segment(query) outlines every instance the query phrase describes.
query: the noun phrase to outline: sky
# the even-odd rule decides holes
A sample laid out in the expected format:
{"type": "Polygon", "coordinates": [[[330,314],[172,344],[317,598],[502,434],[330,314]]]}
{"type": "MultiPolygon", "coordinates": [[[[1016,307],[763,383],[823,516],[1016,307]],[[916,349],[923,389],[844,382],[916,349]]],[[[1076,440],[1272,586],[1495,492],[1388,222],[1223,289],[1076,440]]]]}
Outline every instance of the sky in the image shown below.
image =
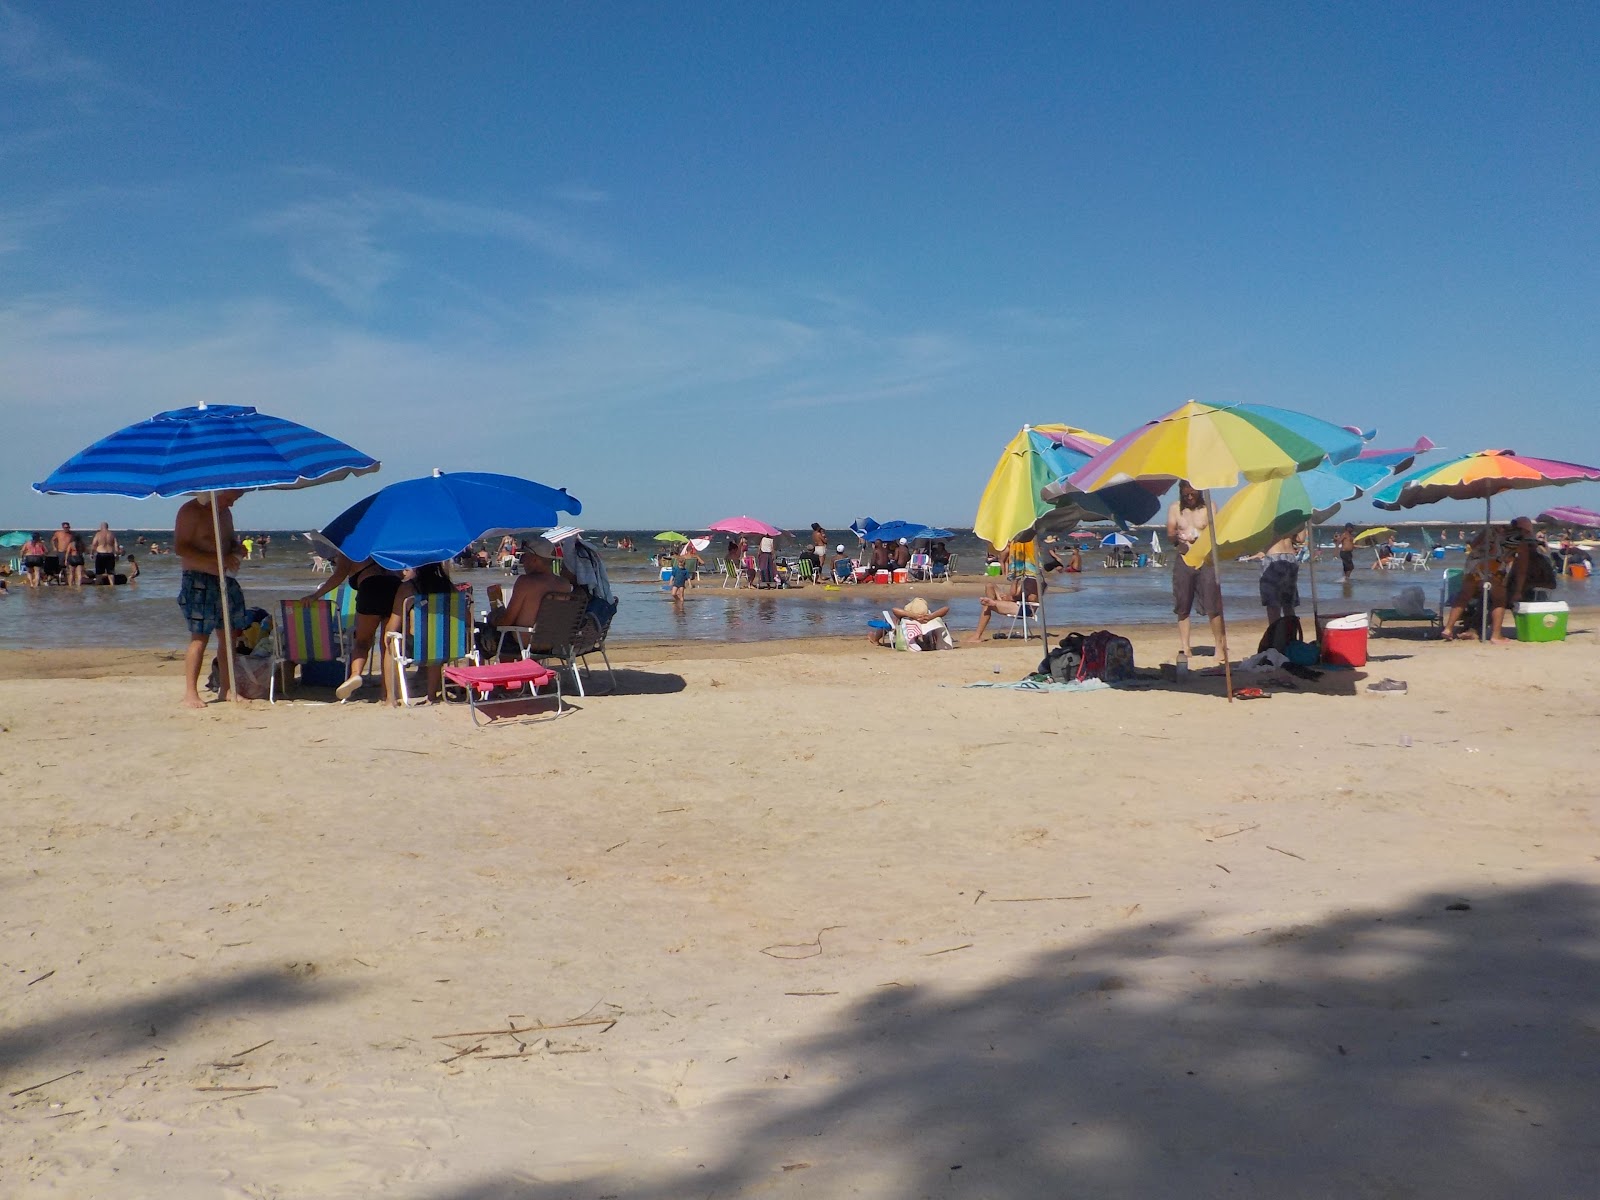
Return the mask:
{"type": "MultiPolygon", "coordinates": [[[[742,512],[791,528],[867,515],[968,526],[1000,449],[1024,423],[1065,422],[1114,437],[1189,400],[1273,404],[1372,429],[1384,446],[1426,435],[1452,452],[1491,447],[1599,464],[1600,7],[1580,4],[877,3],[619,3],[149,4],[0,2],[0,525],[164,526],[176,502],[37,496],[29,486],[93,440],[155,412],[205,402],[250,404],[341,438],[384,462],[378,476],[241,500],[240,527],[315,527],[381,484],[441,469],[504,471],[568,489],[591,528],[696,527],[742,512]]],[[[1600,502],[1600,484],[1501,497],[1495,515],[1600,502]]],[[[1481,517],[1481,504],[1414,509],[1407,517],[1481,517]]]]}

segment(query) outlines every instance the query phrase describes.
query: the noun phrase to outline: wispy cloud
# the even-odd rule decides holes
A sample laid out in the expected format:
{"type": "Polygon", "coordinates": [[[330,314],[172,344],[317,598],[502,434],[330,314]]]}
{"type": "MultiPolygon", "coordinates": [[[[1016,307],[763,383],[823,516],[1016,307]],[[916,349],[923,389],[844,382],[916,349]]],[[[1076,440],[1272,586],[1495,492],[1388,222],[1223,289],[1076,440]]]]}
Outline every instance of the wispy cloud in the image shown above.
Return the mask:
{"type": "Polygon", "coordinates": [[[100,62],[76,51],[48,25],[11,4],[0,2],[0,77],[15,83],[58,94],[80,110],[92,111],[109,95],[151,104],[152,97],[126,81],[119,79],[100,62]]]}
{"type": "Polygon", "coordinates": [[[592,269],[607,265],[614,257],[606,246],[573,230],[551,216],[459,202],[398,189],[354,188],[337,194],[293,203],[255,218],[248,226],[254,232],[283,238],[292,270],[354,311],[363,311],[412,262],[405,249],[417,237],[442,235],[506,242],[569,264],[592,269]]]}

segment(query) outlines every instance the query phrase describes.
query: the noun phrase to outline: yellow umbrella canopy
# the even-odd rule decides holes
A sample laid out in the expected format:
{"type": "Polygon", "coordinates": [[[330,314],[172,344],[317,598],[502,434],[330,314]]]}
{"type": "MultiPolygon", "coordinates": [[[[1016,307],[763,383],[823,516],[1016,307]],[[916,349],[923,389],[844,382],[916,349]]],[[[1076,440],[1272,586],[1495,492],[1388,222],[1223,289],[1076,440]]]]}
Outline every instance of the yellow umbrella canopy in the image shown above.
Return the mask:
{"type": "Polygon", "coordinates": [[[1027,425],[1005,446],[984,489],[974,523],[975,535],[999,549],[1033,527],[1039,518],[1055,507],[1041,497],[1041,489],[1074,471],[1111,442],[1109,438],[1066,424],[1027,425]]]}
{"type": "Polygon", "coordinates": [[[1395,532],[1391,527],[1375,527],[1364,531],[1354,537],[1354,541],[1359,544],[1368,541],[1387,536],[1395,532]]]}

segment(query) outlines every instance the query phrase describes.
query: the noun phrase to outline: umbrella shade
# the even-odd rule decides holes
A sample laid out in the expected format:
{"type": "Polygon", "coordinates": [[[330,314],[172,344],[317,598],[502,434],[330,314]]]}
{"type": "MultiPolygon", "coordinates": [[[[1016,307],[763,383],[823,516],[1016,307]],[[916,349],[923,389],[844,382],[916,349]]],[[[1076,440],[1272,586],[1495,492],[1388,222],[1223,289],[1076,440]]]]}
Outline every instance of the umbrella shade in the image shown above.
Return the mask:
{"type": "Polygon", "coordinates": [[[1117,439],[1067,479],[1070,484],[1086,492],[1133,480],[1187,480],[1199,490],[1230,487],[1296,473],[1324,462],[1341,463],[1358,455],[1363,445],[1359,436],[1331,423],[1288,410],[1260,405],[1213,406],[1194,401],[1117,439]]]}
{"type": "Polygon", "coordinates": [[[32,535],[28,532],[16,531],[7,533],[0,537],[0,547],[10,548],[22,546],[31,540],[32,535]]]}
{"type": "Polygon", "coordinates": [[[1486,449],[1415,469],[1393,481],[1372,496],[1375,507],[1393,511],[1444,500],[1488,499],[1504,491],[1600,480],[1600,468],[1521,455],[1502,449],[1486,449]]]}
{"type": "Polygon", "coordinates": [[[581,503],[562,490],[513,476],[472,472],[446,473],[435,471],[431,476],[394,483],[350,506],[321,532],[352,560],[371,558],[392,570],[449,560],[485,534],[547,528],[559,522],[558,511],[575,515],[581,512],[581,503]]]}
{"type": "Polygon", "coordinates": [[[756,535],[776,537],[781,536],[783,532],[775,527],[751,517],[742,515],[735,517],[725,518],[708,526],[708,531],[750,535],[756,535]]]}
{"type": "Polygon", "coordinates": [[[1005,447],[984,490],[974,526],[975,535],[995,546],[1005,545],[1036,526],[1060,533],[1082,520],[1139,523],[1149,519],[1159,506],[1159,491],[1152,495],[1143,485],[1128,485],[1093,495],[1063,485],[1062,479],[1085,464],[1110,442],[1104,436],[1068,425],[1050,424],[1024,427],[1005,447]]]}
{"type": "Polygon", "coordinates": [[[1131,547],[1135,544],[1132,538],[1122,532],[1114,532],[1103,537],[1100,542],[1101,547],[1131,547]]]}
{"type": "MultiPolygon", "coordinates": [[[[1565,506],[1549,509],[1539,514],[1538,521],[1546,523],[1584,527],[1600,527],[1600,513],[1580,507],[1565,506]]],[[[0,544],[9,544],[4,539],[0,539],[0,544]]]]}
{"type": "Polygon", "coordinates": [[[294,422],[262,414],[251,406],[204,406],[168,411],[115,432],[74,455],[34,489],[47,494],[114,495],[138,498],[165,497],[228,489],[292,489],[377,471],[379,462],[344,443],[294,422]]]}
{"type": "Polygon", "coordinates": [[[691,540],[683,534],[673,531],[665,531],[655,535],[654,541],[666,543],[679,544],[691,540]]]}
{"type": "Polygon", "coordinates": [[[1393,534],[1394,530],[1389,527],[1375,527],[1364,531],[1354,537],[1354,541],[1359,544],[1393,534]]]}

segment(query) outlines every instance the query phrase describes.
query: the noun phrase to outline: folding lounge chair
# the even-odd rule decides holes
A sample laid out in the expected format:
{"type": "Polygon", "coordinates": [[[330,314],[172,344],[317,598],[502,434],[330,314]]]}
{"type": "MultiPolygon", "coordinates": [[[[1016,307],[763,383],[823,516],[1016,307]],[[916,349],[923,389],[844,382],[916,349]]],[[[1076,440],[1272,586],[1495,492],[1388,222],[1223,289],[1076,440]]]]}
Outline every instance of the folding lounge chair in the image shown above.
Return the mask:
{"type": "Polygon", "coordinates": [[[401,630],[387,634],[391,659],[396,673],[402,705],[412,705],[406,680],[406,668],[414,666],[423,668],[454,663],[464,659],[476,662],[470,599],[460,591],[446,593],[417,595],[407,599],[402,608],[401,630]]]}
{"type": "Polygon", "coordinates": [[[576,589],[569,593],[547,593],[541,600],[532,626],[499,626],[499,657],[504,658],[508,652],[516,651],[522,659],[544,662],[557,661],[569,671],[580,693],[582,689],[576,666],[578,634],[587,612],[588,594],[585,589],[576,589]]]}
{"type": "Polygon", "coordinates": [[[533,660],[516,660],[485,665],[450,665],[443,668],[444,681],[465,688],[474,725],[481,725],[480,714],[492,708],[525,706],[530,699],[544,699],[553,694],[556,704],[554,711],[532,719],[544,720],[563,715],[572,710],[563,703],[559,673],[533,660]],[[553,687],[553,693],[541,692],[545,687],[553,687]],[[496,689],[508,693],[495,698],[496,689]]]}
{"type": "Polygon", "coordinates": [[[339,661],[342,655],[342,632],[336,607],[330,599],[312,600],[283,600],[280,606],[280,619],[273,631],[274,650],[268,694],[269,702],[274,702],[280,679],[287,696],[289,678],[295,665],[301,663],[339,661]]]}
{"type": "Polygon", "coordinates": [[[584,677],[592,674],[586,660],[590,654],[601,654],[609,679],[608,693],[616,690],[615,674],[604,646],[619,605],[614,600],[608,605],[597,597],[589,601],[573,642],[572,653],[582,670],[574,673],[580,696],[585,696],[584,677]]]}
{"type": "Polygon", "coordinates": [[[931,558],[927,553],[919,552],[912,555],[908,564],[908,578],[913,581],[925,581],[932,578],[932,565],[931,558]]]}
{"type": "Polygon", "coordinates": [[[1022,637],[1025,642],[1034,634],[1042,635],[1038,629],[1039,623],[1040,595],[1037,579],[1030,575],[1023,575],[1021,582],[1022,590],[1017,612],[1011,616],[1011,621],[1006,634],[1008,639],[1014,638],[1018,624],[1022,626],[1022,637]]]}

